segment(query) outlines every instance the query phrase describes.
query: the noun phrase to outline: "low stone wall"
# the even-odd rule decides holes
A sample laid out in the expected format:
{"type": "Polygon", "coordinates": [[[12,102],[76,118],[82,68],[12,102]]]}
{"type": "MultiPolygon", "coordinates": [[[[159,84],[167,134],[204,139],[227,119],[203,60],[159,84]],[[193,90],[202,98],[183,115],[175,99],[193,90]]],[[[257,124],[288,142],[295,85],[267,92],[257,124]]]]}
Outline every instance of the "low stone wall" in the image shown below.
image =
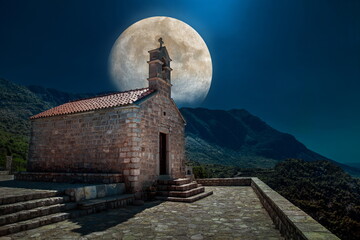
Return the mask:
{"type": "Polygon", "coordinates": [[[311,217],[279,194],[266,185],[266,184],[257,178],[243,177],[241,178],[225,178],[203,179],[196,179],[197,182],[205,186],[251,186],[259,198],[262,204],[285,239],[303,240],[314,239],[319,239],[334,240],[339,238],[337,237],[311,217]]]}
{"type": "Polygon", "coordinates": [[[125,192],[125,184],[123,183],[117,183],[113,184],[107,184],[95,185],[78,187],[66,189],[64,193],[70,197],[71,201],[79,202],[80,201],[93,199],[122,194],[126,193],[125,192]]]}
{"type": "Polygon", "coordinates": [[[204,186],[250,186],[251,184],[251,178],[239,177],[241,178],[222,178],[200,179],[196,179],[197,183],[201,184],[204,186]]]}
{"type": "Polygon", "coordinates": [[[123,182],[123,175],[119,173],[119,174],[113,173],[115,174],[93,173],[65,173],[43,172],[19,172],[15,174],[15,180],[34,181],[55,182],[78,183],[118,183],[123,182]]]}

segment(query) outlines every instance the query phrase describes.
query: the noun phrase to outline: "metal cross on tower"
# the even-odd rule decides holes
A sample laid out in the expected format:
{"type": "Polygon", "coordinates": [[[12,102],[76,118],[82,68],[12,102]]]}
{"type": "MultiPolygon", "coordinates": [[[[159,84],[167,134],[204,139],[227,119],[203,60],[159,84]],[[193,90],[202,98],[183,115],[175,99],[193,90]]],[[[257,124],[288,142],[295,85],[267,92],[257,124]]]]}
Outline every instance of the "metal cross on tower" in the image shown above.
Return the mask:
{"type": "Polygon", "coordinates": [[[162,43],[163,45],[164,43],[161,37],[158,39],[158,40],[160,44],[160,49],[162,47],[162,43]]]}

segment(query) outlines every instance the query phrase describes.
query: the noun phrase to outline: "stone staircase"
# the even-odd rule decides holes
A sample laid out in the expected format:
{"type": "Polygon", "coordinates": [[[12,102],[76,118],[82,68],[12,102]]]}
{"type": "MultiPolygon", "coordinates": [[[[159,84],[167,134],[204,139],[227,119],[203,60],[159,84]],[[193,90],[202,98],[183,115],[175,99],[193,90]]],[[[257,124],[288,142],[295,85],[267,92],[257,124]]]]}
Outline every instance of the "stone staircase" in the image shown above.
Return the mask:
{"type": "Polygon", "coordinates": [[[158,180],[157,190],[157,194],[156,199],[161,200],[171,201],[178,202],[184,202],[191,203],[206,197],[214,193],[211,191],[206,192],[204,187],[199,184],[195,181],[193,181],[189,178],[180,178],[178,179],[162,179],[158,180]]]}
{"type": "Polygon", "coordinates": [[[18,196],[0,197],[0,236],[35,228],[45,225],[61,221],[71,217],[71,211],[77,207],[77,203],[70,201],[68,196],[63,195],[58,191],[34,191],[36,192],[18,196]]]}
{"type": "Polygon", "coordinates": [[[64,191],[50,190],[39,191],[35,190],[33,191],[35,192],[12,196],[0,196],[0,237],[22,231],[33,229],[42,226],[62,221],[68,219],[86,215],[112,208],[124,207],[130,204],[134,201],[134,194],[118,194],[92,199],[86,199],[79,201],[72,201],[71,196],[65,195],[64,191]]]}

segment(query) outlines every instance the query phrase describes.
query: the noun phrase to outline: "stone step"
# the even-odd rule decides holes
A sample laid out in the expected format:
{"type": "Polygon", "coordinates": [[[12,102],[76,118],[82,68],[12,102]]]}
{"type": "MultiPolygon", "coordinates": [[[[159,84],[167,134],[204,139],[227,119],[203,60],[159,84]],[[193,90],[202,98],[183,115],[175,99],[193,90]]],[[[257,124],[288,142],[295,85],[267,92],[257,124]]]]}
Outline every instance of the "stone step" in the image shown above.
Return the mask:
{"type": "Polygon", "coordinates": [[[161,185],[182,185],[186,184],[191,183],[191,179],[189,178],[177,178],[179,179],[163,180],[158,180],[158,184],[161,185]]]}
{"type": "Polygon", "coordinates": [[[186,191],[194,188],[199,187],[197,183],[194,181],[187,184],[179,185],[158,185],[157,188],[160,191],[186,191]]]}
{"type": "Polygon", "coordinates": [[[77,207],[77,203],[72,202],[70,203],[65,203],[52,205],[48,206],[44,206],[28,210],[25,210],[5,215],[0,216],[0,226],[6,225],[9,224],[16,223],[34,218],[35,218],[60,212],[69,210],[74,209],[77,207]]]}
{"type": "Polygon", "coordinates": [[[10,234],[16,233],[22,231],[33,229],[42,226],[62,221],[68,219],[72,216],[72,212],[62,212],[60,213],[55,213],[50,215],[39,217],[32,219],[15,223],[2,226],[0,226],[0,236],[4,236],[10,234]]]}
{"type": "Polygon", "coordinates": [[[35,191],[29,194],[16,195],[8,196],[4,196],[0,197],[0,205],[10,204],[19,202],[23,202],[31,200],[46,198],[48,198],[58,196],[62,194],[62,193],[63,192],[54,190],[55,191],[48,190],[46,191],[35,191]]]}
{"type": "Polygon", "coordinates": [[[40,199],[31,200],[23,202],[11,203],[13,204],[0,205],[0,215],[4,215],[13,213],[25,210],[28,210],[40,207],[47,206],[69,202],[70,199],[69,196],[61,196],[57,197],[53,197],[40,199]]]}
{"type": "Polygon", "coordinates": [[[214,193],[211,191],[207,192],[205,192],[189,197],[184,198],[182,197],[171,197],[157,196],[156,199],[166,201],[180,202],[191,203],[206,197],[211,195],[214,193]]]}
{"type": "Polygon", "coordinates": [[[193,189],[185,191],[158,191],[158,195],[162,196],[173,197],[180,197],[185,198],[196,195],[197,194],[201,193],[205,191],[205,188],[203,187],[198,187],[193,189]]]}
{"type": "Polygon", "coordinates": [[[96,212],[107,209],[112,208],[114,208],[125,207],[125,206],[133,203],[135,199],[135,195],[133,194],[120,194],[122,195],[117,195],[109,196],[101,198],[94,199],[82,201],[78,203],[79,208],[82,209],[92,209],[96,212]]]}
{"type": "Polygon", "coordinates": [[[15,233],[36,228],[42,226],[62,221],[67,219],[80,217],[86,215],[95,213],[109,208],[116,208],[123,207],[133,202],[135,198],[134,194],[122,194],[122,195],[103,197],[105,198],[87,200],[77,203],[73,202],[61,205],[65,205],[68,206],[60,210],[64,212],[52,213],[45,216],[41,216],[34,218],[4,225],[0,227],[0,237],[6,235],[15,233]],[[79,205],[80,209],[74,209],[79,205]]]}

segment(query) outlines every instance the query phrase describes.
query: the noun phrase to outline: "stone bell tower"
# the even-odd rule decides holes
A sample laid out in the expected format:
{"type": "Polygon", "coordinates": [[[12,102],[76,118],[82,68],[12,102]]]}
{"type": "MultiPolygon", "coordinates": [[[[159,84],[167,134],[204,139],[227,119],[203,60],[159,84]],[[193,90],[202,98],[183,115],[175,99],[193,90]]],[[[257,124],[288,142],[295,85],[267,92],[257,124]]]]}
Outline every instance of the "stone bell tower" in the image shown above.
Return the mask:
{"type": "Polygon", "coordinates": [[[148,51],[150,55],[150,60],[146,62],[149,64],[149,78],[147,79],[149,82],[149,88],[156,90],[162,94],[170,98],[171,96],[171,73],[172,69],[170,68],[170,64],[171,60],[165,46],[163,46],[163,42],[161,37],[158,41],[159,41],[161,47],[148,51]]]}

